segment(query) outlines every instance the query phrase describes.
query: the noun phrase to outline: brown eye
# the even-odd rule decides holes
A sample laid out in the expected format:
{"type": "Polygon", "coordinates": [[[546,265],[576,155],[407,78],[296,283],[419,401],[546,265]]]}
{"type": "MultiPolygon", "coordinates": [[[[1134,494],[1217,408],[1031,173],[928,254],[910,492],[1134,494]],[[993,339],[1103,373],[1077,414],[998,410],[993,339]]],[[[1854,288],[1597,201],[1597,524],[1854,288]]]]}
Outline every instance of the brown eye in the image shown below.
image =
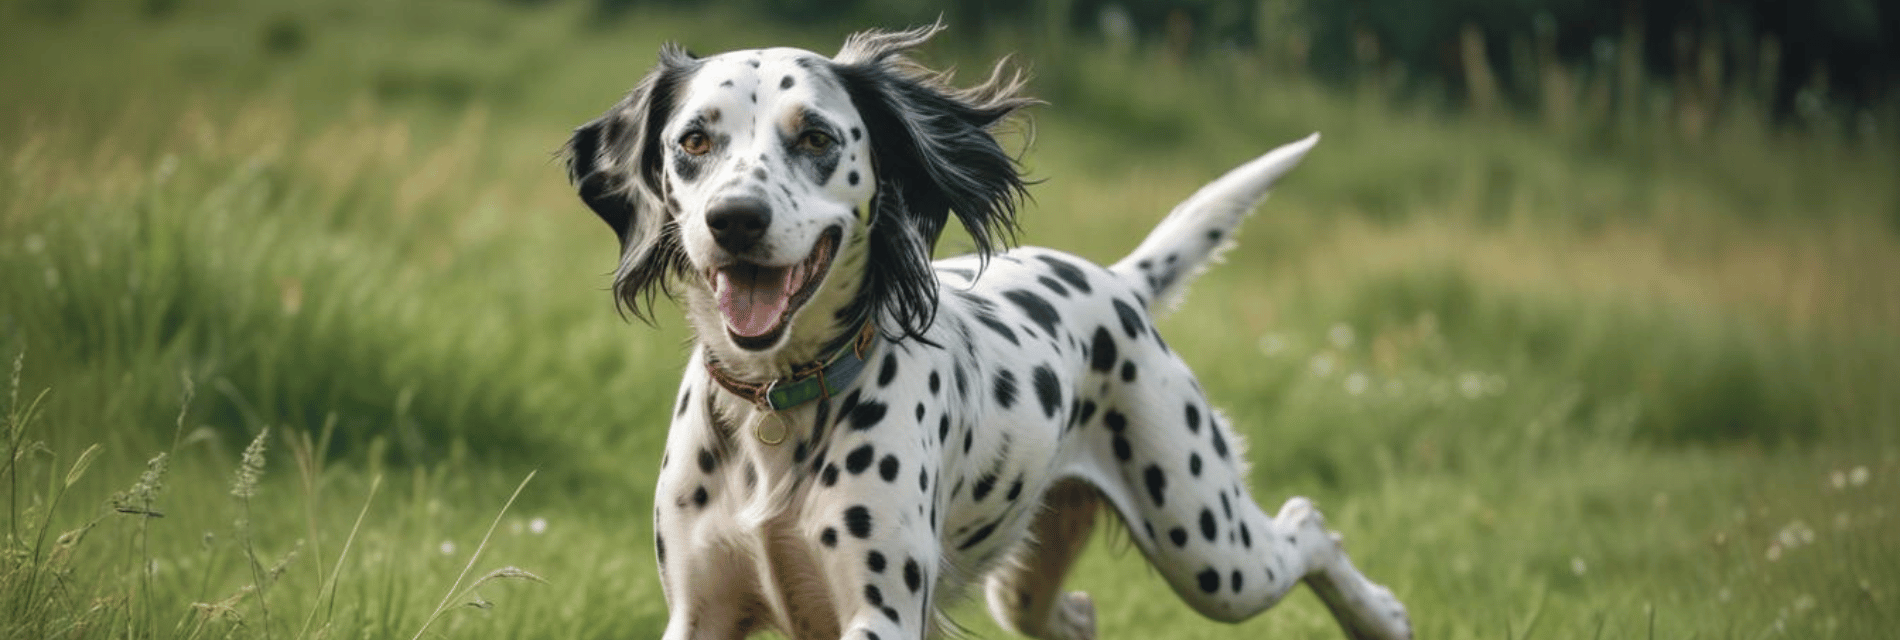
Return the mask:
{"type": "Polygon", "coordinates": [[[799,139],[797,145],[799,149],[808,153],[822,153],[830,149],[835,143],[835,139],[823,132],[814,130],[803,133],[799,139]]]}
{"type": "Polygon", "coordinates": [[[679,141],[680,149],[685,153],[696,156],[704,155],[709,152],[711,143],[710,139],[705,133],[698,131],[693,131],[683,135],[679,141]]]}

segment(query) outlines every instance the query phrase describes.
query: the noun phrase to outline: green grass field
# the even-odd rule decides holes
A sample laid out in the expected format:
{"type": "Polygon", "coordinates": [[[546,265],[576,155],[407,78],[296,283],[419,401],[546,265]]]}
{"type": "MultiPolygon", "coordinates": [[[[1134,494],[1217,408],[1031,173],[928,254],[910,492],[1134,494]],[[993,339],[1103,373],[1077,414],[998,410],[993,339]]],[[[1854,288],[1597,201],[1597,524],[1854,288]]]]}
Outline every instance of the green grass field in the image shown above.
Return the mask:
{"type": "MultiPolygon", "coordinates": [[[[703,52],[780,43],[832,52],[844,31],[793,31],[721,13],[644,10],[605,24],[575,4],[232,1],[0,2],[0,325],[7,459],[1,469],[0,638],[636,638],[657,636],[665,618],[650,548],[652,482],[688,335],[668,313],[655,329],[618,318],[606,290],[615,241],[571,193],[553,154],[571,128],[603,110],[635,81],[667,38],[703,52]]],[[[1886,638],[1900,617],[1900,164],[1892,130],[1860,140],[1765,130],[1745,103],[1705,136],[1678,136],[1665,117],[1600,120],[1478,119],[1325,90],[1269,61],[1220,53],[1189,62],[1006,33],[959,41],[954,30],[927,57],[975,71],[1014,50],[1049,103],[1014,137],[1037,184],[1021,238],[1109,262],[1123,254],[1177,201],[1223,169],[1316,129],[1326,137],[1163,328],[1249,441],[1255,491],[1271,508],[1291,494],[1315,497],[1362,567],[1408,603],[1421,638],[1886,638]]],[[[1202,620],[1178,602],[1120,535],[1096,540],[1072,584],[1096,595],[1104,638],[1338,637],[1322,606],[1305,592],[1237,628],[1202,620]]],[[[1005,638],[974,602],[957,615],[978,637],[1005,638]]]]}

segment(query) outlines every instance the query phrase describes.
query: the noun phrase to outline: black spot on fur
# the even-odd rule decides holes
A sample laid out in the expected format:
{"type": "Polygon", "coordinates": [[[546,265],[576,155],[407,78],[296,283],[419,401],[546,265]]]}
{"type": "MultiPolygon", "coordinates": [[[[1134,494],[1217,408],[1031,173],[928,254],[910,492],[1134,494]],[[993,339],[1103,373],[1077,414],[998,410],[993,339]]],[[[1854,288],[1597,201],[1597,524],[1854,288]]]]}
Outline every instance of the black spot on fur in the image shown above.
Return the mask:
{"type": "Polygon", "coordinates": [[[709,499],[709,493],[703,485],[695,488],[692,499],[695,506],[704,508],[709,499]]]}
{"type": "Polygon", "coordinates": [[[860,175],[855,169],[847,173],[847,181],[850,186],[857,186],[860,181],[860,175]]]}
{"type": "Polygon", "coordinates": [[[887,412],[887,406],[881,402],[871,401],[863,401],[850,414],[851,425],[854,430],[866,430],[873,427],[884,418],[887,412]]]}
{"type": "Polygon", "coordinates": [[[886,566],[886,560],[883,554],[876,550],[871,550],[867,556],[867,567],[874,573],[882,573],[886,566]]]}
{"type": "Polygon", "coordinates": [[[1227,445],[1224,438],[1221,434],[1220,428],[1210,428],[1213,445],[1217,454],[1224,460],[1229,459],[1229,453],[1227,445]]]}
{"type": "Polygon", "coordinates": [[[855,141],[862,139],[862,130],[858,127],[850,127],[849,132],[852,140],[855,141]]]}
{"type": "Polygon", "coordinates": [[[1062,392],[1059,381],[1052,369],[1046,365],[1038,365],[1032,372],[1032,385],[1045,416],[1049,418],[1054,418],[1061,407],[1061,400],[1062,392]]]}
{"type": "Polygon", "coordinates": [[[1067,298],[1069,294],[1068,290],[1060,283],[1051,277],[1045,276],[1038,276],[1038,282],[1058,295],[1067,298]]]}
{"type": "Polygon", "coordinates": [[[1137,368],[1132,359],[1123,362],[1120,374],[1121,380],[1125,383],[1131,383],[1136,379],[1137,373],[1137,368]]]}
{"type": "Polygon", "coordinates": [[[1183,527],[1175,527],[1169,530],[1169,539],[1178,547],[1184,547],[1188,541],[1188,533],[1183,527]]]}
{"type": "Polygon", "coordinates": [[[851,535],[860,539],[868,539],[873,531],[872,517],[867,507],[860,505],[849,507],[844,513],[844,522],[851,535]]]}
{"type": "Polygon", "coordinates": [[[1166,479],[1163,470],[1157,465],[1150,464],[1144,471],[1144,483],[1151,499],[1157,508],[1164,506],[1165,500],[1166,479]]]}
{"type": "Polygon", "coordinates": [[[687,388],[681,395],[678,402],[675,414],[676,417],[683,416],[689,406],[691,395],[691,390],[687,388]]]}
{"type": "Polygon", "coordinates": [[[1137,310],[1120,299],[1113,299],[1113,304],[1125,334],[1131,339],[1140,336],[1145,322],[1137,310]]]}
{"type": "Polygon", "coordinates": [[[831,487],[835,485],[839,475],[839,468],[834,464],[827,464],[824,468],[820,475],[820,480],[823,487],[831,487]]]}
{"type": "Polygon", "coordinates": [[[1206,568],[1196,575],[1201,590],[1206,593],[1215,593],[1220,588],[1220,577],[1218,572],[1211,568],[1206,568]]]}
{"type": "Polygon", "coordinates": [[[907,558],[903,569],[903,573],[906,586],[913,594],[918,592],[921,587],[922,579],[920,567],[914,558],[907,558]]]}
{"type": "Polygon", "coordinates": [[[1119,433],[1125,430],[1127,424],[1126,417],[1122,414],[1115,410],[1111,409],[1104,412],[1104,423],[1112,432],[1119,433]]]}
{"type": "Polygon", "coordinates": [[[1091,368],[1097,371],[1106,373],[1111,370],[1118,358],[1116,343],[1106,327],[1099,326],[1091,339],[1090,358],[1091,368]]]}
{"type": "Polygon", "coordinates": [[[1034,321],[1050,336],[1056,335],[1057,327],[1061,322],[1060,316],[1052,305],[1041,297],[1030,291],[1018,289],[1005,292],[1004,297],[1021,308],[1030,319],[1034,321]]]}
{"type": "Polygon", "coordinates": [[[890,455],[886,455],[880,460],[879,467],[880,476],[887,482],[894,482],[899,471],[900,464],[896,457],[890,455]]]}
{"type": "Polygon", "coordinates": [[[1006,369],[998,372],[993,382],[993,391],[995,400],[1002,408],[1007,409],[1011,407],[1016,399],[1017,385],[1014,374],[1006,369]]]}
{"type": "Polygon", "coordinates": [[[1118,461],[1125,463],[1129,461],[1132,457],[1132,448],[1129,441],[1122,434],[1114,434],[1112,441],[1112,445],[1114,453],[1118,461]]]}
{"type": "Polygon", "coordinates": [[[1207,508],[1203,508],[1200,513],[1199,520],[1200,529],[1203,536],[1208,542],[1214,542],[1216,535],[1216,522],[1213,514],[1211,510],[1207,508]]]}
{"type": "Polygon", "coordinates": [[[779,84],[780,90],[789,89],[795,85],[795,81],[792,75],[785,75],[779,84]]]}
{"type": "Polygon", "coordinates": [[[959,550],[966,550],[980,543],[993,534],[998,523],[992,522],[983,526],[977,530],[963,543],[959,546],[959,550]]]}
{"type": "Polygon", "coordinates": [[[710,473],[716,468],[716,458],[712,452],[708,449],[702,448],[698,453],[697,459],[699,468],[705,473],[710,473]]]}
{"type": "Polygon", "coordinates": [[[1233,570],[1230,575],[1231,590],[1235,593],[1239,593],[1242,589],[1242,573],[1238,570],[1233,570]]]}
{"type": "Polygon", "coordinates": [[[926,413],[926,406],[921,402],[915,405],[914,414],[914,418],[921,424],[926,413]]]}
{"type": "Polygon", "coordinates": [[[1081,293],[1087,294],[1093,292],[1084,271],[1067,261],[1053,256],[1041,255],[1038,259],[1049,265],[1055,275],[1081,293]]]}
{"type": "Polygon", "coordinates": [[[944,413],[940,418],[938,429],[938,441],[941,442],[947,440],[950,425],[948,413],[944,413]]]}
{"type": "Polygon", "coordinates": [[[860,474],[868,468],[876,457],[872,445],[866,444],[858,447],[849,453],[846,458],[846,470],[855,475],[860,474]]]}
{"type": "Polygon", "coordinates": [[[1024,486],[1023,478],[1020,474],[1012,483],[1005,496],[1006,500],[1013,502],[1019,497],[1024,486]]]}
{"type": "Polygon", "coordinates": [[[941,379],[938,371],[932,370],[929,375],[928,380],[928,386],[929,392],[933,395],[940,393],[941,383],[941,379]]]}
{"type": "Polygon", "coordinates": [[[894,353],[887,353],[882,361],[878,374],[877,383],[879,387],[887,387],[893,381],[897,371],[897,362],[894,353]]]}
{"type": "Polygon", "coordinates": [[[1188,428],[1192,433],[1197,433],[1200,426],[1200,412],[1197,406],[1191,403],[1186,405],[1185,410],[1185,417],[1188,428]]]}
{"type": "Polygon", "coordinates": [[[1202,460],[1198,453],[1190,453],[1189,464],[1189,469],[1192,476],[1199,477],[1203,466],[1202,460]]]}
{"type": "Polygon", "coordinates": [[[998,479],[995,473],[986,473],[979,477],[972,490],[972,499],[979,502],[985,499],[988,494],[992,492],[998,479]]]}
{"type": "Polygon", "coordinates": [[[1003,337],[1013,345],[1020,345],[1020,342],[1016,336],[1014,331],[994,317],[984,312],[978,312],[976,315],[978,321],[994,331],[1003,337]]]}
{"type": "Polygon", "coordinates": [[[1097,407],[1093,400],[1082,401],[1080,409],[1076,415],[1075,421],[1078,425],[1085,424],[1092,419],[1097,407]]]}
{"type": "Polygon", "coordinates": [[[832,527],[826,527],[821,533],[819,539],[822,545],[829,548],[835,547],[837,542],[837,530],[832,527]]]}
{"type": "Polygon", "coordinates": [[[1251,549],[1251,539],[1250,530],[1244,522],[1240,524],[1239,529],[1240,539],[1244,548],[1251,549]]]}

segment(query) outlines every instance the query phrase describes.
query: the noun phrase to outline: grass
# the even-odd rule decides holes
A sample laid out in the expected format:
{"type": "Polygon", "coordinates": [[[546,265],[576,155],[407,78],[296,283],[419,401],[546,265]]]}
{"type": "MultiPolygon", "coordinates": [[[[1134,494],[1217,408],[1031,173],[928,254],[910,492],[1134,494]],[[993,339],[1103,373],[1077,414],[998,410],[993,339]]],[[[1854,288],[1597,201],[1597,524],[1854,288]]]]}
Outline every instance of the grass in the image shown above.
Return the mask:
{"type": "MultiPolygon", "coordinates": [[[[0,350],[16,367],[7,404],[0,637],[618,637],[656,634],[666,619],[649,549],[652,476],[687,336],[677,320],[653,330],[620,321],[605,293],[613,240],[571,195],[550,152],[636,80],[663,38],[704,51],[781,42],[830,51],[844,32],[790,31],[707,10],[600,23],[579,5],[211,2],[0,4],[0,139],[0,350]]],[[[1900,193],[1892,185],[1896,144],[1762,129],[1743,106],[1703,137],[1677,136],[1662,117],[1561,122],[1482,119],[1320,89],[1268,60],[1222,54],[1192,61],[1003,35],[933,47],[932,60],[970,68],[1017,49],[1051,106],[1037,110],[1026,162],[1038,184],[1022,238],[1110,262],[1193,187],[1271,145],[1320,129],[1326,138],[1163,329],[1249,440],[1257,496],[1317,498],[1363,568],[1405,598],[1423,637],[1882,637],[1897,622],[1900,386],[1900,193]]],[[[1196,619],[1113,535],[1095,542],[1072,584],[1097,596],[1105,637],[1334,637],[1323,607],[1303,593],[1237,629],[1196,619]]],[[[971,603],[957,617],[983,637],[1006,637],[971,603]]]]}

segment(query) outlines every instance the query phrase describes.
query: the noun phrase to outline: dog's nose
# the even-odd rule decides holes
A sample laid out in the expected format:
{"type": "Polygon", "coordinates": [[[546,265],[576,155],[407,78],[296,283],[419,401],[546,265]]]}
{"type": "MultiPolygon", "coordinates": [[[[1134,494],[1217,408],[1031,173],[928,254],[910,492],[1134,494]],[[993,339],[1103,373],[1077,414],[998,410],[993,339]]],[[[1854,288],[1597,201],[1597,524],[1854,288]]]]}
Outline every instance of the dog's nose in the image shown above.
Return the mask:
{"type": "Polygon", "coordinates": [[[743,253],[753,248],[764,235],[772,220],[771,210],[767,204],[757,199],[746,198],[726,200],[716,205],[707,213],[706,221],[716,243],[730,253],[743,253]]]}

